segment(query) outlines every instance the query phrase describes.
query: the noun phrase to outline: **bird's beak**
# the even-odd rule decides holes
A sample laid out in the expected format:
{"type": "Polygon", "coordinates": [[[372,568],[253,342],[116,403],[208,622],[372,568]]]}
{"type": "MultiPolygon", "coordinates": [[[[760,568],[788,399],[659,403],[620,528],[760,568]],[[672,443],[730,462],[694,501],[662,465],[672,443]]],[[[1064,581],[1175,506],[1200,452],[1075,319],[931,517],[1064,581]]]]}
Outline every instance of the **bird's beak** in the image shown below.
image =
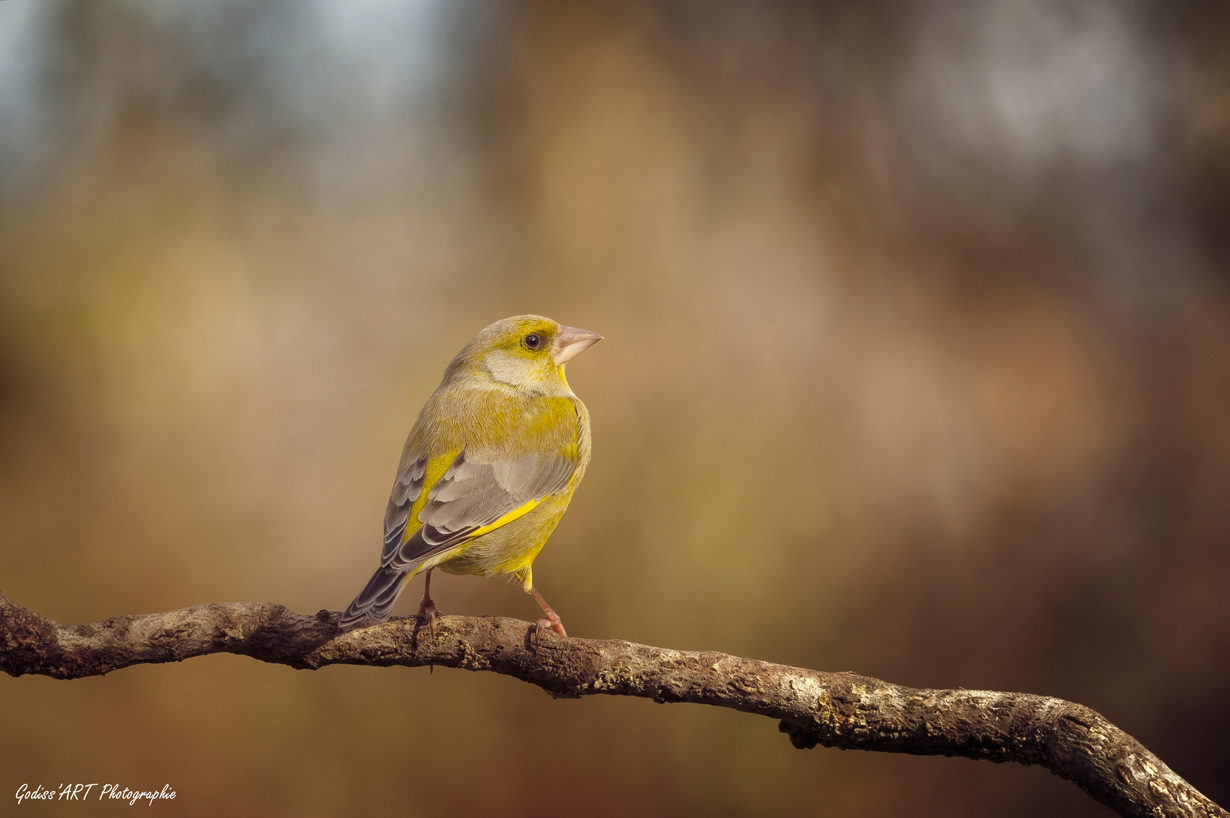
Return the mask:
{"type": "Polygon", "coordinates": [[[588,330],[565,326],[561,326],[551,346],[552,350],[552,358],[556,365],[562,366],[604,337],[588,330]]]}

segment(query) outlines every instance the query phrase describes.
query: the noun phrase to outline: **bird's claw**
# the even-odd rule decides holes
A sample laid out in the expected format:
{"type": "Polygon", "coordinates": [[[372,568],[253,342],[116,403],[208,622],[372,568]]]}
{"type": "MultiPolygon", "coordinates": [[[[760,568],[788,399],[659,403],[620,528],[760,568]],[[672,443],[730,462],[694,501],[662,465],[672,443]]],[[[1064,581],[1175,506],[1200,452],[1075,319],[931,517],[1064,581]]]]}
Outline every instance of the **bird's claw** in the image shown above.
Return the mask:
{"type": "Polygon", "coordinates": [[[535,626],[534,638],[536,647],[539,643],[541,634],[548,629],[563,637],[567,638],[567,634],[559,617],[554,617],[538,619],[535,626]]]}
{"type": "Polygon", "coordinates": [[[440,614],[433,601],[429,599],[424,599],[420,605],[418,616],[425,618],[430,638],[435,639],[436,633],[436,628],[435,623],[440,614]]]}

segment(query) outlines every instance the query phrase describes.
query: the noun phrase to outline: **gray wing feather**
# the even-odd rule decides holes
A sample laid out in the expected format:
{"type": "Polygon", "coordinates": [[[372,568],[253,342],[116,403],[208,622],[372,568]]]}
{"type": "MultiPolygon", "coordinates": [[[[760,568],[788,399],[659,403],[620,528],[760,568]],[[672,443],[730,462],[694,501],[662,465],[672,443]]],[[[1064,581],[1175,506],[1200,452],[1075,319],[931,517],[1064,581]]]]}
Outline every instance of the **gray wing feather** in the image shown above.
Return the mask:
{"type": "Polygon", "coordinates": [[[390,550],[386,539],[386,557],[382,558],[382,567],[397,569],[445,550],[463,541],[472,533],[533,500],[540,499],[563,490],[575,471],[575,463],[561,457],[529,454],[516,459],[487,463],[463,450],[442,477],[430,490],[427,502],[417,516],[423,525],[399,548],[390,550]]]}
{"type": "Polygon", "coordinates": [[[408,520],[410,508],[421,493],[428,459],[425,455],[408,463],[400,469],[394,484],[386,511],[384,523],[384,541],[381,558],[382,565],[386,565],[400,544],[403,537],[408,520]]]}

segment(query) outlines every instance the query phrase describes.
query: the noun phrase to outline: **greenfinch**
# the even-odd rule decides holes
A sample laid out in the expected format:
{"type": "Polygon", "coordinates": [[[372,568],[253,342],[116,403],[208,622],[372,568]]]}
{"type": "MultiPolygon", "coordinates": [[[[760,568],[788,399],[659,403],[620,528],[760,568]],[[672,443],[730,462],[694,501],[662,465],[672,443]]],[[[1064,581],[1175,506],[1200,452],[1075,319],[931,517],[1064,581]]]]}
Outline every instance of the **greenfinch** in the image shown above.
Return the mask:
{"type": "Polygon", "coordinates": [[[379,568],[341,617],[342,629],[351,629],[363,620],[386,621],[403,587],[416,573],[427,572],[419,612],[432,628],[438,612],[430,595],[431,571],[437,568],[449,573],[479,575],[512,574],[541,607],[546,618],[538,620],[538,633],[548,627],[566,637],[562,621],[533,586],[531,565],[567,508],[591,455],[590,421],[586,407],[570,388],[564,375],[565,364],[603,337],[593,332],[561,325],[543,316],[525,315],[500,320],[479,332],[447,366],[441,383],[420,411],[406,442],[384,518],[384,539],[379,568]]]}

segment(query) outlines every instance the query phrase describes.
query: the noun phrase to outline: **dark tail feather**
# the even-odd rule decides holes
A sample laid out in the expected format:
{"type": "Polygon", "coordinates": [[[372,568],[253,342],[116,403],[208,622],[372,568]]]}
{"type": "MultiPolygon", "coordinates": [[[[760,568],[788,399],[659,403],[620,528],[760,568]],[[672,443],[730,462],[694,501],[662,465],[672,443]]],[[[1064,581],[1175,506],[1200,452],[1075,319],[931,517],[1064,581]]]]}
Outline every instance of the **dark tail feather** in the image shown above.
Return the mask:
{"type": "Polygon", "coordinates": [[[343,630],[348,630],[356,626],[365,618],[375,622],[383,622],[389,618],[393,606],[405,584],[408,574],[405,570],[399,570],[382,567],[376,571],[365,587],[351,603],[341,618],[340,625],[343,630]]]}

